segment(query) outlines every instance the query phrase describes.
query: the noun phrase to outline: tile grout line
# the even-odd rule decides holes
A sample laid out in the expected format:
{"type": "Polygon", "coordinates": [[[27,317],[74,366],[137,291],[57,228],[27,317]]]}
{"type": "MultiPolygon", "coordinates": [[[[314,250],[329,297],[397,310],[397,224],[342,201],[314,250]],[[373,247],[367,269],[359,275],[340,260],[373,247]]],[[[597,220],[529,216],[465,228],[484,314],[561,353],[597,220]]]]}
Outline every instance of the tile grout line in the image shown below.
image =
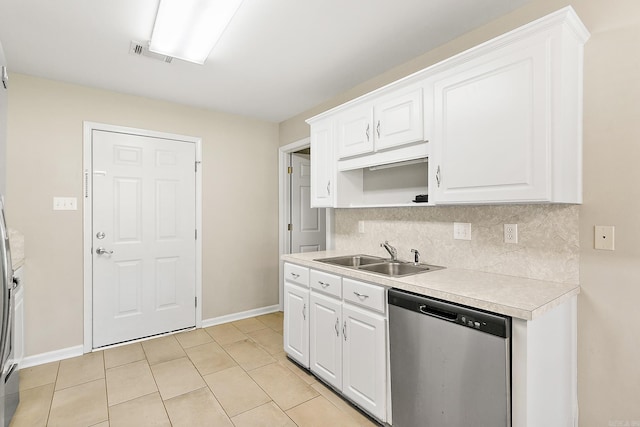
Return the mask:
{"type": "Polygon", "coordinates": [[[60,367],[61,362],[59,360],[57,363],[56,374],[55,379],[53,385],[53,390],[49,404],[49,409],[45,423],[45,426],[48,426],[51,415],[53,400],[55,395],[56,389],[56,384],[57,384],[60,367]]]}

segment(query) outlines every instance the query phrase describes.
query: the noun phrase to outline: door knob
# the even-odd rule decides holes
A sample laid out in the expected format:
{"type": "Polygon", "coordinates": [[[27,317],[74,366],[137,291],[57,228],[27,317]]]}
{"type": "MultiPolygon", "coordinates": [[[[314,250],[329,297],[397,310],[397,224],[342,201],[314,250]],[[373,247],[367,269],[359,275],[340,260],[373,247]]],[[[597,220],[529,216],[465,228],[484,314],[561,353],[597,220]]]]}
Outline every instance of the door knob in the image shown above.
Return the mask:
{"type": "Polygon", "coordinates": [[[108,254],[110,255],[113,254],[113,250],[109,251],[102,247],[98,247],[95,252],[99,255],[108,254]]]}

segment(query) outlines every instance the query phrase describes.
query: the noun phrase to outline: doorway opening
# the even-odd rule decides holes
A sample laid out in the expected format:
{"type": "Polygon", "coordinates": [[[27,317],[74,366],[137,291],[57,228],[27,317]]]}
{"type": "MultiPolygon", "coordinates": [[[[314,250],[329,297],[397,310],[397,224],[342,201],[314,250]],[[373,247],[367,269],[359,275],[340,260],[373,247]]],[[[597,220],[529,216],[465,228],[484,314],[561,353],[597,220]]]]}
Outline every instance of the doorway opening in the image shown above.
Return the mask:
{"type": "MultiPolygon", "coordinates": [[[[333,209],[310,208],[310,183],[305,185],[304,180],[309,176],[310,168],[306,170],[313,155],[310,149],[310,139],[306,138],[279,148],[279,174],[280,178],[279,199],[279,254],[330,249],[332,248],[333,209]]],[[[279,260],[279,302],[280,310],[283,310],[283,262],[279,260]]]]}

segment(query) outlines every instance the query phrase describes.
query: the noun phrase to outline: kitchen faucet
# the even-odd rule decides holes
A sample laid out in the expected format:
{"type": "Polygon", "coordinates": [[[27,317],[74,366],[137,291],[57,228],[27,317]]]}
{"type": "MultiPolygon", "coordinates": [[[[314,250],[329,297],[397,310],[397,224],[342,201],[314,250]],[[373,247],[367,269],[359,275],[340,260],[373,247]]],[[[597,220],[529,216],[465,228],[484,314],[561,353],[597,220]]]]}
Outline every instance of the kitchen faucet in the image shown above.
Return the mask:
{"type": "Polygon", "coordinates": [[[386,242],[380,244],[381,247],[385,248],[390,255],[392,261],[396,261],[397,259],[397,252],[396,248],[390,245],[388,241],[384,241],[386,242]]]}

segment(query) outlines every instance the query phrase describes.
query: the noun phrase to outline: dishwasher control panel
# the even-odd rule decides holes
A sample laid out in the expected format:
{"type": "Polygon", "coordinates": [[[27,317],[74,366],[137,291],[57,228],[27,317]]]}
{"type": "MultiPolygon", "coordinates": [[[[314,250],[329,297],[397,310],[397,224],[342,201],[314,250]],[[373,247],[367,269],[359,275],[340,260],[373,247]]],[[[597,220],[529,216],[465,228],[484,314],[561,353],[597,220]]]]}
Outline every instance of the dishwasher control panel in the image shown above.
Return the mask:
{"type": "Polygon", "coordinates": [[[483,332],[502,337],[510,337],[511,328],[510,317],[505,316],[445,301],[427,297],[402,290],[392,289],[388,293],[388,301],[390,305],[395,305],[417,313],[457,324],[483,332]]]}
{"type": "Polygon", "coordinates": [[[487,327],[487,322],[483,321],[479,321],[467,316],[461,315],[459,317],[458,323],[476,329],[482,330],[482,329],[487,327]]]}

